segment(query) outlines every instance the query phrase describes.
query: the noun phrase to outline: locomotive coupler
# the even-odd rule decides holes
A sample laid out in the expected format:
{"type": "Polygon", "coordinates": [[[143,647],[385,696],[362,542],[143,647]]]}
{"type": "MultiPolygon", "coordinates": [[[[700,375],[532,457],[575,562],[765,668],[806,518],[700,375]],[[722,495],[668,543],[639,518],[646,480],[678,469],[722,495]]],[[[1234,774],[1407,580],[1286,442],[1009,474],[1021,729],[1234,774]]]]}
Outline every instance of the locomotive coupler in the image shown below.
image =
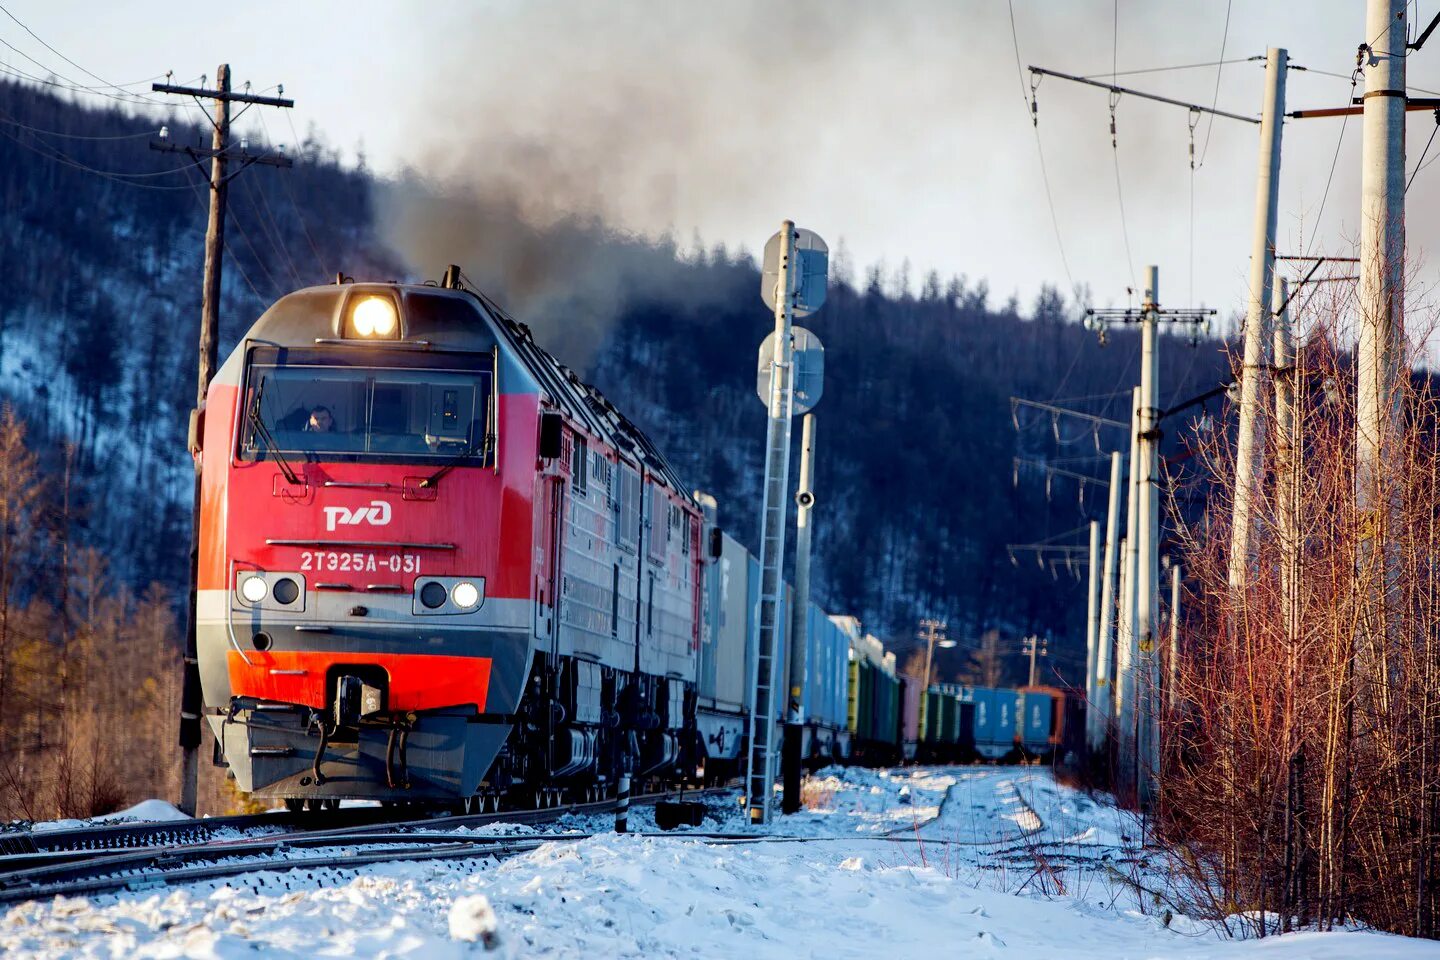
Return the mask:
{"type": "Polygon", "coordinates": [[[336,727],[357,727],[361,720],[382,712],[384,701],[383,691],[379,688],[366,683],[362,678],[351,675],[344,675],[337,678],[336,693],[334,704],[334,721],[336,727]]]}

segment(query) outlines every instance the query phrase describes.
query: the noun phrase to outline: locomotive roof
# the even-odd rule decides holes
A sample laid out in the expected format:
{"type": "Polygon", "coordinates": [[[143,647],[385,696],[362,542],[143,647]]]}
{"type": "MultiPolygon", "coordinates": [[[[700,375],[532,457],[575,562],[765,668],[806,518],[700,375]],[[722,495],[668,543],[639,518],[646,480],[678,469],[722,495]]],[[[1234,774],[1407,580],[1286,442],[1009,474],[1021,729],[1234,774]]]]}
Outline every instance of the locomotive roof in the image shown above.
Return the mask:
{"type": "Polygon", "coordinates": [[[644,465],[687,501],[693,501],[690,492],[648,436],[622,413],[594,386],[582,381],[580,377],[537,343],[530,328],[513,317],[480,290],[421,284],[363,282],[308,287],[283,296],[262,315],[249,333],[250,338],[286,344],[335,342],[341,331],[342,310],[352,298],[370,293],[397,293],[401,300],[402,344],[440,350],[489,352],[493,339],[508,347],[512,357],[537,381],[545,398],[588,431],[644,465]],[[474,321],[479,320],[489,336],[481,335],[474,321]]]}

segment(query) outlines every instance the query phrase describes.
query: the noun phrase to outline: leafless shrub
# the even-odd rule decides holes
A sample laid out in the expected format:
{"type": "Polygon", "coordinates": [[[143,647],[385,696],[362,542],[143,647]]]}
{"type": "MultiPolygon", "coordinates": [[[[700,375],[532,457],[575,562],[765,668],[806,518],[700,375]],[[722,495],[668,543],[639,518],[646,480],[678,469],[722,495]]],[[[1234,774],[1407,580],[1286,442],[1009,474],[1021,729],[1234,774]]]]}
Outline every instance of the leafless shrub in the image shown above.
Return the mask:
{"type": "MultiPolygon", "coordinates": [[[[1266,472],[1256,489],[1254,555],[1243,590],[1231,589],[1227,576],[1234,450],[1221,432],[1193,436],[1209,506],[1198,522],[1180,527],[1190,581],[1182,651],[1175,668],[1175,707],[1165,714],[1161,825],[1164,837],[1183,848],[1193,896],[1212,915],[1255,936],[1312,923],[1324,927],[1355,919],[1395,932],[1434,937],[1440,885],[1433,881],[1440,842],[1440,543],[1440,396],[1430,375],[1401,376],[1394,402],[1399,415],[1390,434],[1380,439],[1385,468],[1357,497],[1354,361],[1339,345],[1353,342],[1355,309],[1347,288],[1333,288],[1302,306],[1298,325],[1310,331],[1292,367],[1273,372],[1295,386],[1294,443],[1276,420],[1273,393],[1265,403],[1266,472]]],[[[1411,316],[1410,343],[1426,342],[1411,316]]]]}

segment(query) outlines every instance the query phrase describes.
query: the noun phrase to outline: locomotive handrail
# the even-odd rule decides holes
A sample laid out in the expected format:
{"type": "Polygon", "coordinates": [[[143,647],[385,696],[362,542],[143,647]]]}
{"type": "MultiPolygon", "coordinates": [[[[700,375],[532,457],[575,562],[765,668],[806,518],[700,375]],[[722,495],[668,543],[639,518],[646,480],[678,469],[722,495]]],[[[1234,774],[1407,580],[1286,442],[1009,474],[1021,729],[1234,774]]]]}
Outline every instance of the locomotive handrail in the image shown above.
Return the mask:
{"type": "Polygon", "coordinates": [[[395,548],[418,549],[455,550],[457,545],[450,543],[432,543],[389,541],[360,541],[329,539],[268,539],[264,542],[270,546],[310,546],[343,547],[395,548]]]}
{"type": "Polygon", "coordinates": [[[228,594],[236,580],[236,561],[232,558],[229,563],[229,574],[228,581],[231,586],[227,588],[227,595],[225,607],[226,611],[226,621],[227,631],[230,643],[247,667],[254,666],[251,662],[236,637],[233,620],[234,616],[234,605],[228,594]]]}
{"type": "Polygon", "coordinates": [[[330,487],[341,488],[362,488],[389,489],[394,485],[390,483],[382,481],[345,481],[327,480],[322,485],[328,488],[330,487]]]}

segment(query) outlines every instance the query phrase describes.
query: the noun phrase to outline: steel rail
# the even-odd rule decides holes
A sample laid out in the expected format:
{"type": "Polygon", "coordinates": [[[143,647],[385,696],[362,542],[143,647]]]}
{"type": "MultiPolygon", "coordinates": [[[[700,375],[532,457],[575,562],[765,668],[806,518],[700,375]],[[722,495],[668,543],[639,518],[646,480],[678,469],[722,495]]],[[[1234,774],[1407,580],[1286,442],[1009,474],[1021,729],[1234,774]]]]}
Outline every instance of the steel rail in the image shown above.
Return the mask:
{"type": "MultiPolygon", "coordinates": [[[[614,811],[615,799],[532,809],[457,815],[435,815],[419,818],[399,819],[411,811],[392,808],[343,808],[335,811],[281,812],[189,820],[104,825],[34,833],[16,832],[1,836],[0,877],[29,865],[45,865],[116,856],[142,851],[177,850],[193,847],[227,849],[253,841],[266,841],[272,837],[214,838],[217,833],[228,830],[278,829],[275,838],[326,837],[343,838],[367,831],[394,833],[477,827],[503,823],[527,825],[549,822],[568,815],[596,815],[614,811]]],[[[681,796],[675,791],[633,796],[631,804],[646,805],[681,796]]],[[[730,787],[685,792],[684,797],[713,797],[725,794],[730,787]]]]}
{"type": "MultiPolygon", "coordinates": [[[[107,849],[76,860],[70,851],[57,852],[64,861],[35,862],[34,854],[9,858],[17,868],[0,873],[0,904],[63,895],[80,895],[143,889],[249,873],[342,867],[397,860],[452,859],[509,855],[534,849],[547,842],[575,841],[596,835],[588,833],[517,836],[475,836],[454,833],[457,828],[497,822],[523,823],[560,818],[568,814],[598,814],[614,810],[614,799],[587,804],[519,812],[434,818],[251,839],[148,849],[107,849]],[[342,849],[342,853],[328,856],[252,860],[247,858],[307,847],[342,849]],[[389,848],[378,850],[357,849],[375,846],[389,848]],[[438,824],[450,829],[435,831],[438,824]]],[[[632,797],[632,803],[646,805],[678,796],[673,792],[632,797]]],[[[729,787],[690,792],[689,796],[700,797],[729,793],[729,787]]]]}

